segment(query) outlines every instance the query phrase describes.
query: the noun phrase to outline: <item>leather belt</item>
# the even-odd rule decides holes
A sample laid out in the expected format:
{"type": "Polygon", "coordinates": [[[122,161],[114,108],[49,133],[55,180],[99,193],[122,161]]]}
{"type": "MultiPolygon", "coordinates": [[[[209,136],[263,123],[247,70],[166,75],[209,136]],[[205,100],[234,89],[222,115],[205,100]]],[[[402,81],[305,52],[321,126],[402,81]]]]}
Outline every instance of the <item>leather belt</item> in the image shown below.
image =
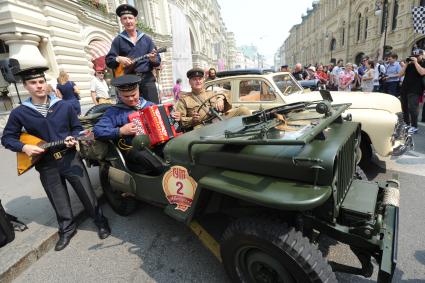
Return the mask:
{"type": "Polygon", "coordinates": [[[69,148],[67,148],[65,149],[60,151],[52,152],[49,154],[54,158],[52,159],[58,160],[62,159],[65,154],[69,151],[69,148]]]}

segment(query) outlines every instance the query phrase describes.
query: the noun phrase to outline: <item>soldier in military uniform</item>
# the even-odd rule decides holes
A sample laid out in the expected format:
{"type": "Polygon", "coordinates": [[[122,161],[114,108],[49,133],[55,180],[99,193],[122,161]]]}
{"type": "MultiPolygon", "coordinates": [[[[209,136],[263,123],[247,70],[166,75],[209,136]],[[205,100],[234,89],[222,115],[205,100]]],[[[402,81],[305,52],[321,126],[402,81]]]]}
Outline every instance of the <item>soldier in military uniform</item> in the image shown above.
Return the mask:
{"type": "Polygon", "coordinates": [[[210,110],[212,108],[219,112],[223,112],[226,118],[229,118],[237,116],[250,115],[251,113],[249,109],[245,107],[240,107],[232,109],[231,102],[224,94],[213,98],[212,97],[217,94],[211,91],[206,91],[204,85],[204,71],[199,68],[193,68],[186,73],[192,90],[191,92],[180,92],[180,98],[176,105],[176,111],[179,112],[181,126],[185,131],[203,126],[208,121],[215,116],[210,110]],[[205,105],[201,108],[200,107],[205,101],[205,105]],[[212,99],[209,102],[208,99],[212,99]]]}

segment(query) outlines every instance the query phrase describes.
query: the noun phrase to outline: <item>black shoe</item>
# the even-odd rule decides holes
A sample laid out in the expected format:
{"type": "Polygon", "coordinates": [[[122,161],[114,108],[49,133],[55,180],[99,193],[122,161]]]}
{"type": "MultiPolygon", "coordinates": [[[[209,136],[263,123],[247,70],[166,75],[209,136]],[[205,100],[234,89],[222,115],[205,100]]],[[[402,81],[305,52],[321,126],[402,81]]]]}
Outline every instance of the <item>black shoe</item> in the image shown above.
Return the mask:
{"type": "Polygon", "coordinates": [[[60,235],[60,237],[55,246],[55,251],[60,251],[64,249],[70,242],[71,238],[77,233],[77,230],[75,230],[70,234],[64,234],[60,235]]]}
{"type": "Polygon", "coordinates": [[[102,224],[99,224],[98,227],[98,235],[101,240],[105,239],[111,234],[111,230],[106,219],[105,220],[102,224]]]}

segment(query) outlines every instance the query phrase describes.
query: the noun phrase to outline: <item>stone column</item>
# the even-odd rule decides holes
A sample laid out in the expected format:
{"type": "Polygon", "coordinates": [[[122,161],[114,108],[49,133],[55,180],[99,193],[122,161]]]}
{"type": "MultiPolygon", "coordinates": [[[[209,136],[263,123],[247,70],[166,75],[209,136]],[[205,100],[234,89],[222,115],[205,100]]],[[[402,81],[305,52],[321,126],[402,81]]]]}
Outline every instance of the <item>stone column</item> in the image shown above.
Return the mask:
{"type": "Polygon", "coordinates": [[[16,59],[20,62],[20,69],[35,66],[48,66],[46,59],[43,57],[38,48],[39,44],[42,39],[41,37],[33,34],[16,32],[14,33],[6,33],[0,34],[0,38],[9,46],[9,57],[16,59]]]}

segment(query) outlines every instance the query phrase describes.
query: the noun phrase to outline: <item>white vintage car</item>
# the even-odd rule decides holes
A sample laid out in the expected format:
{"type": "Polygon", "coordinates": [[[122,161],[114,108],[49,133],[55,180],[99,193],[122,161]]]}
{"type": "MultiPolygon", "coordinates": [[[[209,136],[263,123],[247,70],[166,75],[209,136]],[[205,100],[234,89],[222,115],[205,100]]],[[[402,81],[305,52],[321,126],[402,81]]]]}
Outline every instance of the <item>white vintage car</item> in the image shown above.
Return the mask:
{"type": "MultiPolygon", "coordinates": [[[[331,93],[335,103],[352,103],[351,107],[347,111],[351,116],[353,121],[360,122],[362,130],[361,145],[362,156],[361,165],[366,165],[370,160],[374,149],[379,156],[400,155],[413,147],[412,137],[407,133],[407,128],[402,118],[400,101],[395,97],[387,94],[367,92],[346,92],[336,91],[331,93]]],[[[284,104],[302,101],[311,101],[323,99],[318,91],[304,90],[291,74],[286,72],[272,73],[267,73],[257,70],[237,70],[218,73],[221,78],[206,82],[206,89],[216,92],[222,92],[231,98],[233,106],[243,105],[254,111],[273,107],[284,104]]]]}

